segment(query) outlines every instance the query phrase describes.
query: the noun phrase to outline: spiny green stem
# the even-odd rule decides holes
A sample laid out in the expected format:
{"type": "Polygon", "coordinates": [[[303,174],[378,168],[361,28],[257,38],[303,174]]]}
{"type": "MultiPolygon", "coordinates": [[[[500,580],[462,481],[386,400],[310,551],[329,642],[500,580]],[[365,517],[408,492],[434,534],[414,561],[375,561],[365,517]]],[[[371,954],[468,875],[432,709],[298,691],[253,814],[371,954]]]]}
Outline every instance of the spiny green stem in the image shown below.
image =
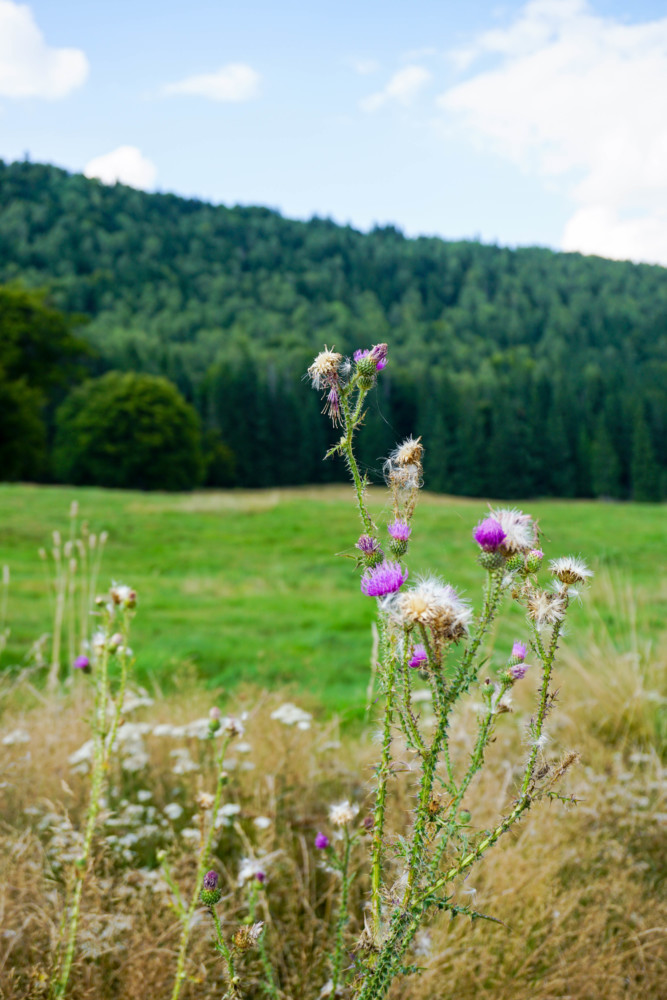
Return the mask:
{"type": "Polygon", "coordinates": [[[389,661],[389,669],[386,681],[386,695],[382,742],[381,759],[377,774],[378,784],[375,801],[373,837],[371,851],[371,902],[373,925],[376,936],[380,934],[382,901],[380,891],[382,872],[384,823],[385,817],[387,783],[390,772],[391,754],[391,731],[395,693],[395,661],[392,656],[389,661]]]}
{"type": "Polygon", "coordinates": [[[375,526],[365,504],[364,495],[364,487],[354,452],[353,445],[353,436],[359,417],[365,391],[360,389],[359,396],[354,415],[351,414],[347,395],[341,395],[341,407],[344,419],[344,431],[343,446],[353,480],[359,512],[367,534],[374,535],[376,531],[375,526]]]}
{"type": "Polygon", "coordinates": [[[335,997],[340,978],[344,947],[344,933],[348,918],[349,872],[349,866],[351,846],[351,837],[346,826],[345,836],[344,854],[341,869],[342,883],[340,904],[335,936],[335,945],[332,966],[332,996],[335,997]]]}

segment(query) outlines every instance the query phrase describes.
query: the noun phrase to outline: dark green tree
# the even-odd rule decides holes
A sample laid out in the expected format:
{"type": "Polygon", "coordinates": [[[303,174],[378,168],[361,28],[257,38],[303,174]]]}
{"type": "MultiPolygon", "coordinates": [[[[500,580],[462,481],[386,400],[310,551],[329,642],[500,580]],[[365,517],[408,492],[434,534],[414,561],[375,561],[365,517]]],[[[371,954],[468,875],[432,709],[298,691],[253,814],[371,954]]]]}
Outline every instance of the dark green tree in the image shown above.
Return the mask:
{"type": "Polygon", "coordinates": [[[602,498],[617,498],[621,497],[620,474],[620,464],[617,453],[612,443],[604,418],[600,416],[590,451],[591,473],[591,483],[593,495],[602,498]]]}
{"type": "Polygon", "coordinates": [[[204,474],[199,421],[196,413],[169,381],[161,377],[131,373],[110,372],[100,378],[88,380],[73,391],[58,410],[54,462],[56,477],[65,482],[123,488],[186,490],[199,485],[204,474]]]}
{"type": "Polygon", "coordinates": [[[24,379],[9,381],[0,367],[0,479],[4,481],[29,480],[38,480],[43,477],[46,463],[46,429],[41,415],[42,407],[42,393],[28,386],[24,379]]]}
{"type": "Polygon", "coordinates": [[[631,470],[632,497],[635,501],[646,502],[655,502],[661,500],[661,493],[662,477],[660,468],[657,464],[655,454],[651,440],[649,428],[642,408],[638,408],[637,414],[634,425],[631,470]]]}

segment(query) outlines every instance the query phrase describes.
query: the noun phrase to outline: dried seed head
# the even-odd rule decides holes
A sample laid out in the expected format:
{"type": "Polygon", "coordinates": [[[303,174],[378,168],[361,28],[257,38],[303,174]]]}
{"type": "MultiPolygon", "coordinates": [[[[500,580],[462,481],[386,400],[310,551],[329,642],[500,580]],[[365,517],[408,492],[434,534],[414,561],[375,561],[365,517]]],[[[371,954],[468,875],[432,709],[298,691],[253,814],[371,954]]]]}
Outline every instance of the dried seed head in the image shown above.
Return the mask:
{"type": "Polygon", "coordinates": [[[550,565],[550,569],[553,575],[562,583],[568,585],[584,583],[594,575],[588,568],[586,564],[583,560],[568,556],[551,561],[550,565]]]}
{"type": "Polygon", "coordinates": [[[527,552],[533,548],[537,539],[537,528],[531,516],[515,508],[491,508],[490,517],[499,524],[506,537],[502,544],[502,551],[509,555],[518,552],[527,552]]]}
{"type": "Polygon", "coordinates": [[[260,921],[250,925],[244,925],[239,928],[234,935],[233,940],[234,946],[238,952],[243,953],[247,951],[256,945],[262,933],[264,926],[264,922],[260,921]]]}
{"type": "Polygon", "coordinates": [[[337,378],[340,364],[342,360],[341,354],[329,349],[325,346],[325,349],[317,355],[308,369],[308,374],[314,388],[319,389],[323,387],[331,387],[337,378]]]}
{"type": "Polygon", "coordinates": [[[389,459],[392,465],[400,467],[417,466],[421,466],[423,458],[424,449],[421,443],[421,437],[416,439],[409,437],[390,454],[389,459]]]}
{"type": "Polygon", "coordinates": [[[557,624],[564,619],[566,610],[565,602],[559,594],[541,590],[533,590],[529,595],[527,604],[528,614],[531,620],[539,626],[557,624]]]}
{"type": "Polygon", "coordinates": [[[350,803],[348,799],[336,804],[332,804],[329,809],[329,818],[331,823],[335,826],[343,827],[349,823],[355,818],[359,811],[358,805],[350,803]]]}

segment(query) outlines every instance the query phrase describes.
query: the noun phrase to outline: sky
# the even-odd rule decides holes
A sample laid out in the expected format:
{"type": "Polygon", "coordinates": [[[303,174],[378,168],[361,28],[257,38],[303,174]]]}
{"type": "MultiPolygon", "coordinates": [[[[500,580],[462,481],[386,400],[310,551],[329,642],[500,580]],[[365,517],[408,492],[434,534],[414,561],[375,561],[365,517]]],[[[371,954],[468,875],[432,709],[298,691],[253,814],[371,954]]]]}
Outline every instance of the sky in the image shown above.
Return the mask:
{"type": "Polygon", "coordinates": [[[0,158],[45,161],[113,183],[117,179],[148,191],[168,191],[221,203],[267,205],[295,218],[328,217],[363,230],[392,223],[409,235],[438,235],[448,239],[475,238],[504,245],[536,245],[667,265],[667,0],[537,0],[497,3],[486,0],[317,0],[243,1],[115,0],[114,4],[81,0],[0,0],[0,158]]]}

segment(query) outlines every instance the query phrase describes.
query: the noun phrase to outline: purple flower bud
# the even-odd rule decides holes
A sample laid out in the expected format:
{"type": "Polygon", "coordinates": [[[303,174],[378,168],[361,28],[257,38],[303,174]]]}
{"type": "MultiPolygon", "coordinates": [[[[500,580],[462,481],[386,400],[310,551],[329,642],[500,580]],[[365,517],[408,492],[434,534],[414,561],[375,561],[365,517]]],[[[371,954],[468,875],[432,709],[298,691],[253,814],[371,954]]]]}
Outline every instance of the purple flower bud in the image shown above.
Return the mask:
{"type": "Polygon", "coordinates": [[[521,679],[526,675],[527,665],[523,663],[519,663],[514,665],[510,667],[509,672],[513,679],[521,679]]]}
{"type": "Polygon", "coordinates": [[[203,881],[203,888],[207,890],[213,890],[217,888],[219,875],[214,870],[210,870],[205,874],[203,881]]]}
{"type": "Polygon", "coordinates": [[[209,719],[214,720],[220,720],[221,716],[221,711],[219,707],[213,706],[209,711],[209,719]]]}
{"type": "Polygon", "coordinates": [[[408,572],[398,563],[385,560],[380,565],[366,570],[361,579],[361,589],[364,594],[373,597],[381,597],[398,591],[408,578],[408,572]]]}
{"type": "Polygon", "coordinates": [[[323,850],[327,849],[330,845],[330,841],[327,835],[322,832],[318,832],[315,838],[315,847],[319,850],[323,850]]]}
{"type": "Polygon", "coordinates": [[[379,551],[379,545],[377,540],[366,534],[362,534],[358,540],[355,547],[359,549],[363,554],[369,555],[379,551]]]}
{"type": "Polygon", "coordinates": [[[354,352],[353,357],[355,362],[357,363],[363,359],[369,356],[370,352],[370,349],[363,350],[359,349],[354,352]]]}
{"type": "Polygon", "coordinates": [[[254,875],[255,879],[261,884],[265,883],[266,877],[266,873],[261,870],[257,870],[254,875]]]}
{"type": "Polygon", "coordinates": [[[479,523],[473,531],[473,538],[485,552],[494,552],[501,546],[506,537],[506,533],[499,522],[491,517],[487,517],[479,523]]]}
{"type": "Polygon", "coordinates": [[[388,525],[388,531],[391,537],[398,541],[405,542],[409,539],[411,532],[411,527],[406,521],[395,520],[392,524],[388,525]]]}
{"type": "Polygon", "coordinates": [[[413,669],[420,669],[428,664],[428,656],[424,645],[419,644],[414,647],[412,656],[408,663],[408,666],[413,669]]]}
{"type": "Polygon", "coordinates": [[[74,660],[73,665],[74,669],[80,670],[85,673],[90,673],[91,669],[91,664],[89,658],[85,655],[80,655],[74,660]]]}
{"type": "Polygon", "coordinates": [[[511,656],[522,662],[524,661],[527,653],[527,648],[525,643],[519,641],[515,641],[513,645],[512,650],[511,656]]]}

